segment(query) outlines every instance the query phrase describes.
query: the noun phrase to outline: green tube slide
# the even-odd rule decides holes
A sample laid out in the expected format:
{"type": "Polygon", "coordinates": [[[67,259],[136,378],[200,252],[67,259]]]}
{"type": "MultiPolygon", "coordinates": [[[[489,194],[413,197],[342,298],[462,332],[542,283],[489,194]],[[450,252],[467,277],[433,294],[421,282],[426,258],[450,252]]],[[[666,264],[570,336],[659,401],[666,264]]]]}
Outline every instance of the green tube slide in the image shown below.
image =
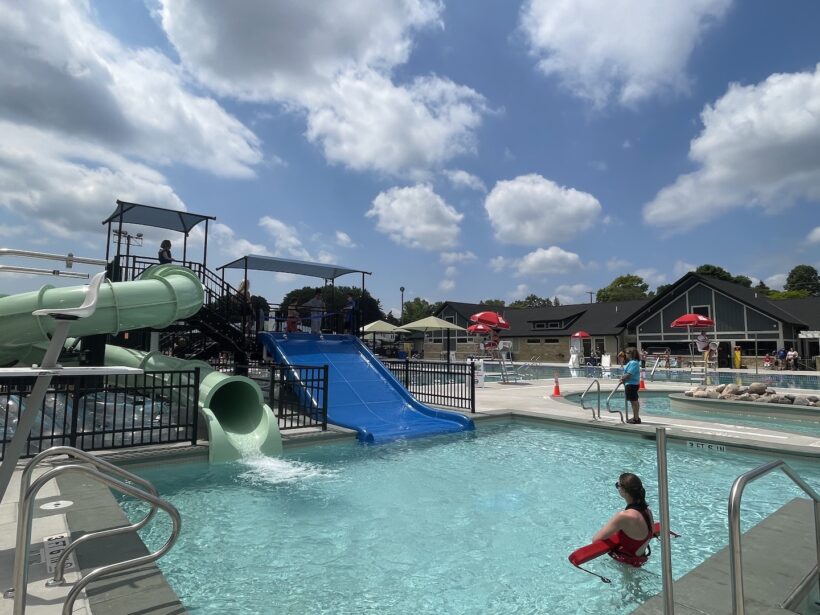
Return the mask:
{"type": "MultiPolygon", "coordinates": [[[[206,419],[209,436],[209,457],[212,462],[231,460],[250,454],[277,454],[281,452],[281,440],[276,419],[269,407],[265,405],[261,391],[256,383],[244,377],[225,375],[214,371],[207,363],[170,358],[156,352],[146,353],[108,345],[106,349],[106,364],[138,367],[149,370],[186,370],[200,366],[199,408],[206,419]]],[[[204,296],[202,284],[194,273],[186,268],[173,265],[161,265],[149,268],[135,281],[114,283],[106,281],[100,289],[96,311],[92,316],[72,323],[70,334],[79,337],[89,335],[119,332],[149,327],[159,329],[195,314],[201,309],[204,296]]],[[[0,366],[29,365],[40,362],[54,330],[54,321],[49,317],[34,317],[31,312],[41,309],[69,308],[81,305],[85,297],[85,289],[81,286],[58,288],[47,285],[38,291],[0,297],[0,366]]]]}
{"type": "Polygon", "coordinates": [[[265,404],[261,389],[253,380],[240,376],[230,376],[214,370],[205,362],[185,360],[167,356],[157,352],[146,352],[106,345],[105,364],[139,368],[148,371],[179,371],[200,368],[199,408],[206,420],[209,437],[209,459],[212,463],[227,461],[260,454],[277,456],[282,450],[281,437],[276,419],[270,407],[265,404]]]}

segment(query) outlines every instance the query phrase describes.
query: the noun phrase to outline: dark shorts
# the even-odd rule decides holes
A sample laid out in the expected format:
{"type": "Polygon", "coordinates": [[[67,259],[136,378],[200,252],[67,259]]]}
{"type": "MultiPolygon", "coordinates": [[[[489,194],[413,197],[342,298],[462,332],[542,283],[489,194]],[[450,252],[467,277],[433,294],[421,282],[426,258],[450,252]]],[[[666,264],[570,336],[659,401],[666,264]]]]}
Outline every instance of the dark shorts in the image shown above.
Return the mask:
{"type": "Polygon", "coordinates": [[[633,384],[625,384],[625,396],[627,401],[638,401],[639,399],[638,393],[639,385],[633,384]]]}

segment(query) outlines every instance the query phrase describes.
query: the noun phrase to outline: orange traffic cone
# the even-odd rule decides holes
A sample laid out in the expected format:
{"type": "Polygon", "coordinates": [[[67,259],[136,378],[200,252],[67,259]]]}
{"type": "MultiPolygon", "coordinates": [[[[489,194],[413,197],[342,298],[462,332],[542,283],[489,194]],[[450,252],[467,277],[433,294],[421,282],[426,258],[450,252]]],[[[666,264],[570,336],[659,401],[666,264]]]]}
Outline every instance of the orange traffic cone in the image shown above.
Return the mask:
{"type": "Polygon", "coordinates": [[[645,390],[646,388],[645,382],[644,379],[644,373],[642,369],[641,372],[639,387],[639,390],[645,390]]]}
{"type": "Polygon", "coordinates": [[[559,383],[557,376],[554,380],[554,386],[552,396],[555,397],[560,397],[561,395],[559,383]]]}

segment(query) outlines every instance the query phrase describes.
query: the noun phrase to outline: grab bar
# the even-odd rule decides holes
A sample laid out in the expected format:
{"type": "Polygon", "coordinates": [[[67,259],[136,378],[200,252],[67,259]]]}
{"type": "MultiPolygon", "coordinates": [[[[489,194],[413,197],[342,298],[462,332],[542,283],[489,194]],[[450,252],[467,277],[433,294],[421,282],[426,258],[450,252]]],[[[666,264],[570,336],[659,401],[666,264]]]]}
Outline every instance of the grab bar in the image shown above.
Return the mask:
{"type": "Polygon", "coordinates": [[[181,518],[176,508],[166,501],[84,465],[65,465],[46,472],[29,487],[19,505],[17,536],[14,571],[14,615],[24,615],[27,595],[29,546],[31,538],[34,499],[39,490],[52,479],[69,472],[77,472],[84,473],[116,490],[147,502],[166,511],[171,518],[173,527],[168,541],[159,549],[153,553],[98,568],[79,579],[67,595],[62,611],[62,615],[71,615],[74,603],[82,590],[91,582],[107,574],[124,570],[155,561],[167,553],[177,540],[181,526],[181,518]]]}
{"type": "Polygon", "coordinates": [[[607,411],[611,413],[618,413],[620,417],[621,422],[625,424],[624,416],[625,412],[628,421],[628,409],[626,399],[624,399],[624,409],[624,413],[621,413],[620,411],[611,409],[610,401],[617,390],[623,385],[623,381],[619,381],[615,388],[611,392],[607,398],[606,403],[607,411]]]}
{"type": "MultiPolygon", "coordinates": [[[[115,475],[142,486],[143,490],[155,497],[159,497],[155,487],[148,481],[138,476],[120,468],[91,454],[69,446],[55,446],[39,453],[27,464],[21,475],[20,497],[19,502],[23,500],[31,482],[31,477],[36,466],[45,459],[55,456],[64,455],[89,462],[98,469],[104,469],[115,475]]],[[[70,554],[80,546],[92,540],[142,529],[156,515],[157,507],[152,504],[149,513],[140,521],[130,525],[93,532],[82,536],[67,546],[60,556],[54,568],[53,578],[47,582],[48,586],[60,585],[64,583],[64,568],[70,554]]]]}
{"type": "Polygon", "coordinates": [[[62,255],[33,251],[5,248],[0,248],[0,257],[6,256],[48,260],[52,260],[65,262],[67,268],[72,268],[73,263],[102,266],[107,266],[106,260],[83,257],[79,257],[72,254],[62,255]]]}
{"type": "Polygon", "coordinates": [[[731,489],[728,509],[730,537],[729,543],[731,555],[730,565],[732,592],[732,614],[737,615],[745,615],[745,607],[742,568],[741,536],[740,521],[740,504],[744,488],[749,483],[779,468],[814,501],[815,542],[817,559],[817,566],[820,567],[820,498],[816,492],[794,472],[792,468],[782,460],[775,460],[752,470],[738,477],[734,482],[731,489]]]}
{"type": "Polygon", "coordinates": [[[597,385],[597,406],[598,414],[597,418],[600,419],[601,399],[601,390],[600,383],[598,379],[594,379],[587,387],[581,395],[580,400],[582,409],[588,409],[592,411],[592,416],[593,420],[596,420],[595,409],[591,407],[590,408],[586,408],[584,401],[586,395],[592,387],[593,385],[597,385]]]}

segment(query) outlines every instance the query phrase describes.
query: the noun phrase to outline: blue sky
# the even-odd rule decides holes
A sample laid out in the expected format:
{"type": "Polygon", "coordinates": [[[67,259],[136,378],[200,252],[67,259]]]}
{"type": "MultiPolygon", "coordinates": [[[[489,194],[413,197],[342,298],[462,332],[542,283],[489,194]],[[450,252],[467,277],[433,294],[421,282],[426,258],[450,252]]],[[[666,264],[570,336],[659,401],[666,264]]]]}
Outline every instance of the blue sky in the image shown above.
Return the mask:
{"type": "MultiPolygon", "coordinates": [[[[131,0],[108,1],[4,0],[0,2],[0,213],[0,245],[101,257],[105,239],[101,224],[118,198],[218,216],[208,245],[213,266],[249,252],[328,262],[373,272],[366,285],[387,310],[398,312],[402,285],[407,299],[476,301],[487,298],[516,299],[532,293],[578,303],[622,273],[638,273],[654,288],[707,261],[779,288],[795,264],[820,265],[820,17],[820,4],[812,0],[777,3],[761,0],[556,0],[445,2],[430,0],[362,0],[346,2],[131,0]]],[[[286,291],[318,281],[260,273],[252,277],[252,291],[278,302],[286,291]]],[[[43,279],[4,278],[6,292],[35,288],[43,279]]],[[[137,228],[146,234],[145,253],[153,254],[166,233],[137,228]]],[[[337,283],[359,285],[352,276],[337,283]]]]}

